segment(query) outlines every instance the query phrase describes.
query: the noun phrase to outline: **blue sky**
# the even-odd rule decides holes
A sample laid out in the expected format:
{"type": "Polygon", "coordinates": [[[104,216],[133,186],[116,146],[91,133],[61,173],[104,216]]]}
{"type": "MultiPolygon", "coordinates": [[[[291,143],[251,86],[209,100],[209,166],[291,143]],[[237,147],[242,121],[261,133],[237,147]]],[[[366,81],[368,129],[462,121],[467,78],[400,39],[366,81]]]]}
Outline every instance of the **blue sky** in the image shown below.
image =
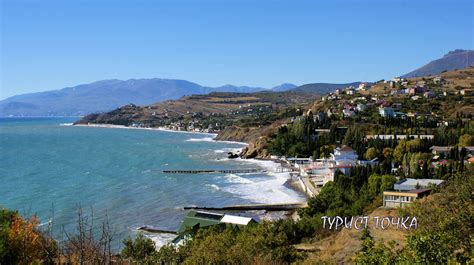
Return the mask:
{"type": "Polygon", "coordinates": [[[474,41],[474,1],[431,1],[425,0],[389,1],[297,1],[244,0],[198,1],[185,0],[165,1],[78,1],[74,0],[24,1],[1,0],[1,76],[0,99],[17,94],[55,89],[106,79],[153,78],[151,77],[186,79],[203,85],[216,86],[227,84],[271,87],[284,82],[293,83],[371,81],[406,73],[457,48],[472,49],[474,41]]]}

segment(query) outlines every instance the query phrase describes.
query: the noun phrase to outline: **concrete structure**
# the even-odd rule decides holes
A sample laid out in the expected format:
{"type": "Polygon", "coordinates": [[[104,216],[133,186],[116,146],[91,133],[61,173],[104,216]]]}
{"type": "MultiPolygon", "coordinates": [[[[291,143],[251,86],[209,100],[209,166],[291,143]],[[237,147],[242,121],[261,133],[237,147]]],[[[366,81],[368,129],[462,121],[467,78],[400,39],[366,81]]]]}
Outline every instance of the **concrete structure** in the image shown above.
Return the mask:
{"type": "Polygon", "coordinates": [[[388,191],[384,191],[383,194],[383,206],[386,207],[392,208],[403,207],[411,203],[418,198],[420,198],[428,195],[431,191],[431,189],[414,189],[416,190],[405,191],[407,192],[388,191]]]}
{"type": "MultiPolygon", "coordinates": [[[[400,140],[405,139],[407,139],[407,135],[367,135],[365,138],[366,140],[373,139],[387,140],[394,139],[400,140]]],[[[417,139],[434,139],[434,135],[408,135],[408,139],[412,139],[410,138],[417,139]]]]}
{"type": "Polygon", "coordinates": [[[438,186],[442,184],[445,180],[435,179],[414,179],[408,178],[395,183],[393,187],[394,191],[383,191],[383,206],[386,207],[396,208],[399,207],[404,207],[419,198],[429,195],[431,191],[431,186],[438,186]]]}
{"type": "Polygon", "coordinates": [[[302,166],[311,164],[312,160],[311,156],[310,158],[287,158],[286,161],[293,166],[300,168],[302,166]]]}
{"type": "Polygon", "coordinates": [[[395,113],[393,108],[389,107],[381,107],[380,106],[379,111],[380,116],[389,118],[391,117],[395,117],[395,113]]]}

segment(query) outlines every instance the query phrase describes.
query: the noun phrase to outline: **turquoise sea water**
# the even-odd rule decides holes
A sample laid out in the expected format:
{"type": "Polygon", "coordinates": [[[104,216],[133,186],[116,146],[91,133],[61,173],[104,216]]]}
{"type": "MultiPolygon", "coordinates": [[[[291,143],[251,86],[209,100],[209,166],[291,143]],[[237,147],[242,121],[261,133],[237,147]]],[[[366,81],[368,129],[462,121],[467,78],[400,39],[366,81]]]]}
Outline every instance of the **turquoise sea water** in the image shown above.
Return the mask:
{"type": "Polygon", "coordinates": [[[269,167],[268,163],[226,159],[226,152],[242,147],[242,144],[218,142],[212,140],[210,135],[159,131],[63,126],[59,124],[74,122],[75,118],[45,118],[23,119],[6,118],[0,120],[0,206],[18,210],[25,215],[37,214],[42,222],[54,220],[54,235],[60,239],[64,236],[62,230],[73,232],[76,225],[78,207],[82,207],[86,213],[92,208],[97,221],[103,220],[106,214],[115,235],[115,248],[119,248],[121,240],[134,232],[138,226],[149,225],[165,229],[177,229],[185,212],[181,207],[189,205],[221,206],[254,202],[269,203],[301,201],[304,197],[283,185],[287,178],[285,174],[206,174],[193,175],[164,174],[159,171],[167,169],[223,169],[269,167]]]}

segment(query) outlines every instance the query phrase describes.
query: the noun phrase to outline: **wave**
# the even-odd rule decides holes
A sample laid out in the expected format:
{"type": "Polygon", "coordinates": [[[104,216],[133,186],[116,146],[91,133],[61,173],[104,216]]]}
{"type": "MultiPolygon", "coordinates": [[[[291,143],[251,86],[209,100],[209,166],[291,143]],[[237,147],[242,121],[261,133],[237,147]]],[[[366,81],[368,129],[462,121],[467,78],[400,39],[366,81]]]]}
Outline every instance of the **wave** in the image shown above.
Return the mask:
{"type": "MultiPolygon", "coordinates": [[[[270,204],[285,203],[297,203],[305,200],[304,196],[294,190],[288,188],[285,184],[291,178],[289,173],[275,173],[272,172],[262,175],[267,177],[250,180],[241,176],[245,174],[228,174],[223,177],[232,185],[221,189],[224,191],[231,193],[250,201],[257,203],[266,203],[270,204]]],[[[262,167],[270,171],[272,171],[278,163],[270,161],[264,161],[256,160],[251,163],[257,163],[262,167]]],[[[255,175],[254,173],[249,175],[255,175]]]]}
{"type": "Polygon", "coordinates": [[[227,174],[223,177],[230,183],[247,184],[253,184],[254,182],[248,179],[242,177],[236,174],[227,174]]]}
{"type": "Polygon", "coordinates": [[[249,144],[243,142],[229,141],[225,141],[215,140],[215,137],[204,137],[202,138],[191,138],[184,141],[189,142],[208,142],[223,143],[234,144],[243,145],[245,146],[249,144]]]}
{"type": "Polygon", "coordinates": [[[220,149],[214,150],[214,153],[226,153],[231,152],[235,154],[235,153],[239,153],[241,152],[241,148],[222,148],[224,149],[220,149]]]}
{"type": "Polygon", "coordinates": [[[155,247],[157,250],[171,242],[176,236],[177,235],[171,234],[161,233],[159,234],[143,233],[145,237],[150,238],[154,243],[155,247]]]}
{"type": "Polygon", "coordinates": [[[215,142],[214,138],[210,137],[205,137],[203,138],[191,138],[184,141],[188,142],[215,142]]]}
{"type": "Polygon", "coordinates": [[[220,187],[215,184],[206,184],[206,186],[210,187],[215,190],[217,191],[220,190],[220,187]]]}
{"type": "Polygon", "coordinates": [[[71,126],[74,124],[72,123],[60,123],[59,126],[71,126]]]}

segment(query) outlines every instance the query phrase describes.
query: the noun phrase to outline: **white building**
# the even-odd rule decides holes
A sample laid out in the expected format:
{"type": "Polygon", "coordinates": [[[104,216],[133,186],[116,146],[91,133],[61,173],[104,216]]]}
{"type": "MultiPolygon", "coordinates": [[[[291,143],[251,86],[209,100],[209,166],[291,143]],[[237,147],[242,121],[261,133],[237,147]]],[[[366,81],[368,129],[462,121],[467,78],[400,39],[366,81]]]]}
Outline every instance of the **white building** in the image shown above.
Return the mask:
{"type": "Polygon", "coordinates": [[[345,145],[338,147],[335,149],[333,154],[331,154],[331,158],[336,161],[341,160],[348,160],[357,161],[358,156],[357,155],[355,151],[350,147],[345,145]]]}
{"type": "Polygon", "coordinates": [[[333,181],[337,171],[341,171],[342,173],[347,175],[350,174],[351,169],[357,165],[359,161],[356,159],[358,158],[356,152],[351,148],[347,146],[343,146],[335,149],[330,158],[326,159],[317,159],[313,161],[310,165],[305,165],[304,167],[300,167],[301,174],[305,176],[309,176],[312,181],[317,187],[321,187],[325,185],[328,181],[333,181]]]}

